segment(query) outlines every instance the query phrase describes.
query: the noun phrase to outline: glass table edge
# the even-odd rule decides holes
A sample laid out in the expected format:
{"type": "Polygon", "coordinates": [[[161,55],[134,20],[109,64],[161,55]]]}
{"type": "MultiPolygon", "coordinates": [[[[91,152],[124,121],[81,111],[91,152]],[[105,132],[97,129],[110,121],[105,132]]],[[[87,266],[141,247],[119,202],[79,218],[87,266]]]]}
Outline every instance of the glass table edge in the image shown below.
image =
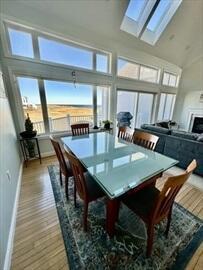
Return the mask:
{"type": "MultiPolygon", "coordinates": [[[[96,176],[91,173],[88,168],[82,160],[78,158],[83,166],[87,169],[88,173],[93,177],[99,186],[100,186],[110,199],[115,199],[121,196],[127,192],[133,189],[141,184],[141,183],[137,185],[133,185],[128,188],[130,189],[126,189],[124,188],[120,193],[116,194],[116,195],[109,192],[105,187],[99,180],[96,176]]],[[[174,161],[174,162],[165,168],[163,168],[152,174],[148,177],[145,177],[143,181],[144,182],[157,175],[169,169],[179,163],[179,161],[172,158],[171,159],[175,160],[174,161]]],[[[64,136],[66,137],[62,137],[61,139],[64,145],[73,153],[69,147],[65,143],[64,139],[72,136],[64,136]]],[[[159,154],[164,156],[168,158],[170,158],[162,154],[158,153],[159,154]]]]}

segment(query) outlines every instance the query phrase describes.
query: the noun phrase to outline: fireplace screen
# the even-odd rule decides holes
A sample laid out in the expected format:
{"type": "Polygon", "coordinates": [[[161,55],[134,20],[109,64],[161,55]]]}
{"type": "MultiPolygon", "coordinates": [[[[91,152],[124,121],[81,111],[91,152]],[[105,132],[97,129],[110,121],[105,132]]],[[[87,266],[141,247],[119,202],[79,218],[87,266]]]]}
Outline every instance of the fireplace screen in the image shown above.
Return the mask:
{"type": "Polygon", "coordinates": [[[192,132],[197,133],[203,133],[203,117],[195,117],[193,125],[192,132]]]}

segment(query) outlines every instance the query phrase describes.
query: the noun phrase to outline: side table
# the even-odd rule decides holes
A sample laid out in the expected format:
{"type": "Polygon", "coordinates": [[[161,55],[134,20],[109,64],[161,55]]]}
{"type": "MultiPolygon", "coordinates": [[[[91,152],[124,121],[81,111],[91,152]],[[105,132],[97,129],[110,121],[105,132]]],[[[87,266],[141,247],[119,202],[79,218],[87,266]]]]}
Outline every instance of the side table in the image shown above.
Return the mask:
{"type": "Polygon", "coordinates": [[[20,138],[20,144],[23,155],[23,156],[25,163],[25,164],[27,168],[27,164],[30,159],[38,159],[40,160],[40,164],[42,163],[41,158],[41,154],[39,146],[38,138],[36,137],[32,137],[34,138],[20,138]],[[28,146],[28,142],[32,142],[33,140],[36,146],[37,152],[36,154],[35,152],[35,148],[34,151],[34,157],[32,158],[29,157],[28,146]]]}

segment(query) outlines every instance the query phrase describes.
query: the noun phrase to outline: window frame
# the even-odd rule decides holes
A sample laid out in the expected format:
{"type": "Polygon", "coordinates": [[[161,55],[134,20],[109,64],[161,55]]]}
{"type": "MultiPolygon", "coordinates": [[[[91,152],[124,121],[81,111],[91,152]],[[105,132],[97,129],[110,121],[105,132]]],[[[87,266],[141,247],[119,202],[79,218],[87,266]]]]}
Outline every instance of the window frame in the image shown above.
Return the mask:
{"type": "Polygon", "coordinates": [[[118,78],[122,78],[126,79],[133,80],[141,82],[156,84],[159,84],[160,82],[160,68],[153,66],[140,63],[129,59],[121,56],[117,56],[116,71],[116,75],[118,78]],[[124,76],[122,76],[118,74],[118,60],[120,59],[130,63],[138,66],[138,77],[137,79],[135,78],[124,76]],[[147,80],[140,79],[140,75],[141,67],[144,67],[155,70],[157,71],[156,82],[147,81],[147,80]]]}
{"type": "Polygon", "coordinates": [[[6,21],[4,20],[3,22],[6,39],[5,41],[6,45],[6,55],[13,58],[31,61],[34,62],[38,62],[51,65],[69,68],[70,69],[96,73],[97,74],[108,75],[106,76],[112,75],[111,62],[112,64],[112,53],[106,51],[91,47],[81,43],[75,42],[71,40],[64,38],[61,36],[54,35],[50,33],[46,33],[42,31],[26,26],[24,26],[15,22],[6,21]],[[66,64],[57,63],[57,62],[48,61],[40,59],[40,54],[38,38],[41,37],[51,41],[57,42],[60,44],[71,46],[79,49],[84,50],[91,52],[92,52],[93,55],[92,60],[92,69],[77,66],[73,66],[66,64]],[[34,56],[33,58],[17,55],[13,55],[12,53],[10,40],[9,35],[8,28],[10,28],[18,31],[25,32],[31,34],[32,40],[33,52],[34,56]],[[96,54],[99,54],[107,56],[107,68],[108,68],[107,72],[103,72],[99,71],[96,70],[96,54]]]}

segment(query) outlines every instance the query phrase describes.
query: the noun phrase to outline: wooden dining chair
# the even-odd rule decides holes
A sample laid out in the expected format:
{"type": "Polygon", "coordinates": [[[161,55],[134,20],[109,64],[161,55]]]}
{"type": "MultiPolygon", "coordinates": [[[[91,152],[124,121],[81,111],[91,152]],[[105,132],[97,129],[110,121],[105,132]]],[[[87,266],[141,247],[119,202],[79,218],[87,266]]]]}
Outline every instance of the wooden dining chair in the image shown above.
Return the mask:
{"type": "Polygon", "coordinates": [[[147,227],[147,250],[146,254],[148,258],[151,255],[153,243],[154,233],[154,226],[167,217],[166,236],[168,236],[170,225],[173,205],[175,198],[183,185],[189,177],[197,165],[194,159],[190,164],[187,169],[183,174],[175,176],[168,177],[166,181],[162,190],[160,191],[155,187],[150,186],[143,189],[129,196],[127,195],[123,197],[122,202],[129,208],[139,216],[145,223],[147,227]]]}
{"type": "Polygon", "coordinates": [[[62,175],[64,175],[65,179],[65,191],[67,199],[68,199],[68,183],[69,177],[73,176],[72,170],[70,164],[68,160],[65,160],[64,156],[59,143],[52,135],[50,135],[50,139],[54,149],[59,163],[60,171],[60,182],[61,186],[63,183],[62,179],[62,175]]]}
{"type": "Polygon", "coordinates": [[[69,161],[70,162],[73,173],[75,183],[74,194],[74,203],[76,207],[76,191],[81,199],[84,201],[84,206],[83,227],[86,232],[87,230],[87,223],[88,207],[89,203],[96,200],[101,197],[105,195],[100,187],[87,171],[85,173],[83,167],[78,159],[68,151],[68,150],[64,145],[65,152],[69,161]]]}
{"type": "Polygon", "coordinates": [[[133,138],[134,130],[133,130],[128,127],[119,127],[118,132],[118,138],[120,138],[129,142],[133,142],[133,138]]]}
{"type": "Polygon", "coordinates": [[[72,134],[73,136],[77,136],[82,135],[89,134],[89,123],[81,123],[79,124],[72,124],[71,126],[72,134]]]}
{"type": "Polygon", "coordinates": [[[155,135],[145,132],[139,131],[135,131],[133,137],[133,143],[134,143],[148,149],[153,150],[154,150],[158,141],[159,137],[155,135]]]}

